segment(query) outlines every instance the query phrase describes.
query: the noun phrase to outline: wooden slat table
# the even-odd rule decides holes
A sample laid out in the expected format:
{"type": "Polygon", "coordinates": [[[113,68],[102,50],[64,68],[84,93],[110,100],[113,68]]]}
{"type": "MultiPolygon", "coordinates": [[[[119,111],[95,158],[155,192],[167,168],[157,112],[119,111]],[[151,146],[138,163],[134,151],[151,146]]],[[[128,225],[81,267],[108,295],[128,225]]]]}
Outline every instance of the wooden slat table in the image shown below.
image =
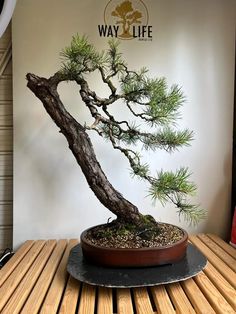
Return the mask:
{"type": "Polygon", "coordinates": [[[203,271],[195,277],[182,282],[148,288],[120,289],[114,289],[91,286],[77,281],[70,277],[66,271],[67,260],[71,248],[77,244],[77,240],[48,240],[26,241],[6,265],[0,271],[0,313],[10,314],[19,313],[33,314],[37,313],[46,314],[71,314],[75,313],[86,314],[94,313],[105,314],[117,313],[122,314],[129,314],[134,313],[141,314],[162,313],[166,314],[181,313],[223,313],[236,313],[236,250],[218,237],[210,234],[201,234],[197,236],[191,236],[189,240],[204,253],[208,259],[207,265],[203,271]]]}

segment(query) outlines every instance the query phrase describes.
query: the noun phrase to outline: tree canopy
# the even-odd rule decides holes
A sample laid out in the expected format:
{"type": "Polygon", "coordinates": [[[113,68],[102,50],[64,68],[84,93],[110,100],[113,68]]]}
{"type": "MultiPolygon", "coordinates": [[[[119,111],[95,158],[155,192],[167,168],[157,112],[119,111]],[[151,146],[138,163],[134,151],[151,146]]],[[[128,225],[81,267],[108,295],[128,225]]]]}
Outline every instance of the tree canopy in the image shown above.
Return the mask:
{"type": "Polygon", "coordinates": [[[152,150],[163,149],[168,152],[172,152],[182,146],[189,146],[194,134],[189,129],[178,130],[175,123],[180,117],[180,109],[185,102],[185,98],[179,86],[173,85],[169,89],[165,78],[151,78],[148,74],[148,69],[144,67],[138,70],[130,70],[122,54],[119,50],[119,42],[115,40],[108,41],[108,50],[100,52],[88,41],[87,37],[77,35],[72,38],[72,43],[61,52],[62,62],[62,68],[57,74],[61,80],[76,81],[80,86],[80,96],[88,108],[94,120],[93,124],[89,126],[85,125],[85,129],[95,131],[102,137],[111,142],[112,147],[121,152],[128,160],[133,174],[149,183],[149,194],[153,200],[159,200],[163,204],[170,202],[175,205],[179,214],[184,216],[187,221],[194,224],[205,217],[205,211],[197,205],[189,203],[188,197],[194,195],[196,191],[196,186],[190,179],[190,171],[184,167],[180,167],[176,172],[159,170],[155,176],[150,173],[149,165],[143,162],[139,151],[134,148],[139,142],[145,150],[152,150]],[[86,77],[96,71],[99,73],[103,82],[109,89],[109,97],[100,97],[89,85],[86,77]],[[110,108],[116,101],[122,101],[133,117],[133,121],[119,120],[111,113],[110,108]],[[149,128],[141,128],[144,123],[149,128]]]}

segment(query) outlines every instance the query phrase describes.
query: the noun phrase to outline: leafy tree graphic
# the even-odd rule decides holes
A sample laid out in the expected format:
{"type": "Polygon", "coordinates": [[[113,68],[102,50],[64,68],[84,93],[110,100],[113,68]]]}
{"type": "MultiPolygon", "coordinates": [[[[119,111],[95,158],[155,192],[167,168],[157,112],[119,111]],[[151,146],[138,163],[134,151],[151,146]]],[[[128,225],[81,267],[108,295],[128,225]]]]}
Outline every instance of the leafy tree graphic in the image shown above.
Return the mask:
{"type": "Polygon", "coordinates": [[[119,18],[119,20],[115,23],[117,24],[121,24],[123,29],[123,33],[118,36],[124,38],[129,38],[133,36],[130,33],[130,28],[132,24],[139,24],[141,23],[140,18],[142,18],[142,14],[139,10],[134,10],[131,1],[123,1],[119,6],[118,4],[114,11],[112,11],[112,16],[119,18]]]}

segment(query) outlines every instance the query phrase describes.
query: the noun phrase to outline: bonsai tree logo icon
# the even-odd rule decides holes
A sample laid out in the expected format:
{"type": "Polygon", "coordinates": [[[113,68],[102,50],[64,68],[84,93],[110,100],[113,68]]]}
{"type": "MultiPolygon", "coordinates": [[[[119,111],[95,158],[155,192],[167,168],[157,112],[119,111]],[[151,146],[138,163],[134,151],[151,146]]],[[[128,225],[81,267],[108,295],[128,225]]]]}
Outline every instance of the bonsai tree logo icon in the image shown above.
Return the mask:
{"type": "Polygon", "coordinates": [[[133,33],[135,32],[134,28],[140,27],[148,25],[149,16],[147,8],[145,4],[142,0],[110,0],[107,4],[104,11],[104,20],[105,24],[109,29],[113,37],[118,37],[119,39],[128,40],[135,38],[133,33]]]}
{"type": "Polygon", "coordinates": [[[117,5],[114,11],[111,12],[112,16],[117,17],[117,21],[116,24],[120,24],[122,25],[122,29],[123,31],[121,35],[118,35],[122,38],[127,38],[125,39],[131,38],[133,37],[130,32],[131,25],[136,24],[141,24],[142,13],[138,10],[135,10],[132,5],[132,1],[124,1],[119,5],[117,5]]]}

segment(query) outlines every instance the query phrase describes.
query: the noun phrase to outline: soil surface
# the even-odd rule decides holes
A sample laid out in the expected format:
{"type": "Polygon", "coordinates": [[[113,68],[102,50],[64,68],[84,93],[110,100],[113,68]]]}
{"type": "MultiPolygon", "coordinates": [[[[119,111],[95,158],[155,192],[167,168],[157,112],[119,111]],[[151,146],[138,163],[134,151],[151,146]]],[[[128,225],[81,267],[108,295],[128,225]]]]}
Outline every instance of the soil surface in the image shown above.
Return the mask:
{"type": "Polygon", "coordinates": [[[155,247],[159,247],[173,244],[182,239],[184,234],[182,230],[176,226],[168,224],[162,223],[157,223],[157,231],[153,232],[150,237],[150,231],[148,235],[142,231],[140,232],[133,228],[128,228],[116,227],[111,223],[106,224],[97,226],[91,229],[87,232],[86,239],[89,243],[102,247],[115,248],[136,248],[155,247]]]}

